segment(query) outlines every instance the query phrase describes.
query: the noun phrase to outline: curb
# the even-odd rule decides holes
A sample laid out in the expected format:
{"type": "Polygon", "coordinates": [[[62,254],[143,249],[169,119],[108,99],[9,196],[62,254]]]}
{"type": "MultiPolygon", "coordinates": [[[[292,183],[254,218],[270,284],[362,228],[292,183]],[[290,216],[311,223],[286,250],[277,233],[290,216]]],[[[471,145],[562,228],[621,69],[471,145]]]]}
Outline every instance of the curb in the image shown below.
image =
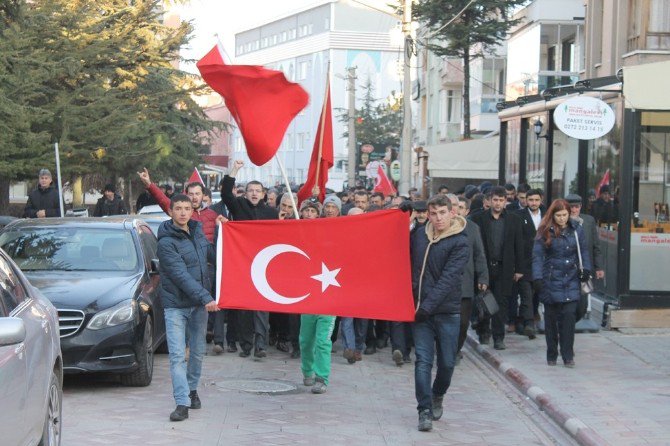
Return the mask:
{"type": "Polygon", "coordinates": [[[582,446],[604,446],[609,444],[590,427],[560,407],[549,394],[539,387],[533,384],[531,380],[509,362],[505,362],[488,347],[481,345],[469,332],[466,341],[470,346],[494,368],[506,378],[518,389],[529,398],[556,423],[582,446]]]}

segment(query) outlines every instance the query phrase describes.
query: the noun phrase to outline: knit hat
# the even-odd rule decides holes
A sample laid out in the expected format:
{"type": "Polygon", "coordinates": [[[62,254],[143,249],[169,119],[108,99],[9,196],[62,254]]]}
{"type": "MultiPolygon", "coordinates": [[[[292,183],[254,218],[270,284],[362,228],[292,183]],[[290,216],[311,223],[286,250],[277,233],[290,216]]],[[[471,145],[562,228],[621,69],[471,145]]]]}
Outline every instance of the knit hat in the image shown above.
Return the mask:
{"type": "Polygon", "coordinates": [[[40,170],[38,176],[47,176],[52,177],[52,175],[50,171],[48,169],[44,168],[40,170]]]}
{"type": "Polygon", "coordinates": [[[316,210],[320,215],[321,211],[321,204],[317,199],[313,198],[308,198],[301,203],[300,208],[300,212],[307,208],[312,208],[316,210]]]}
{"type": "Polygon", "coordinates": [[[328,204],[333,204],[338,208],[338,212],[342,213],[341,212],[341,210],[342,204],[340,198],[339,198],[335,195],[330,195],[325,198],[324,203],[324,207],[328,204]]]}

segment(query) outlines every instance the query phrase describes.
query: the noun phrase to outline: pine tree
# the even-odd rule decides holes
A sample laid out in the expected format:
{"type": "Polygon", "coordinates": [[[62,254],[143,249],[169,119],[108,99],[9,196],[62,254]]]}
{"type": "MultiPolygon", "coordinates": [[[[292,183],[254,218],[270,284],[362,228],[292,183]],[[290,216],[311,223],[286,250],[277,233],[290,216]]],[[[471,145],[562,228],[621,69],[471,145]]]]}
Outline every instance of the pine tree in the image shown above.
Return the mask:
{"type": "Polygon", "coordinates": [[[505,39],[507,31],[520,22],[510,18],[510,12],[516,6],[527,3],[527,0],[478,0],[467,7],[463,13],[450,24],[445,26],[450,21],[469,4],[470,0],[421,0],[414,6],[413,13],[414,18],[429,29],[431,34],[435,33],[426,44],[427,48],[438,56],[451,57],[458,57],[462,59],[464,68],[463,110],[464,128],[463,138],[468,140],[471,136],[470,125],[470,64],[471,60],[493,51],[497,45],[505,39]]]}

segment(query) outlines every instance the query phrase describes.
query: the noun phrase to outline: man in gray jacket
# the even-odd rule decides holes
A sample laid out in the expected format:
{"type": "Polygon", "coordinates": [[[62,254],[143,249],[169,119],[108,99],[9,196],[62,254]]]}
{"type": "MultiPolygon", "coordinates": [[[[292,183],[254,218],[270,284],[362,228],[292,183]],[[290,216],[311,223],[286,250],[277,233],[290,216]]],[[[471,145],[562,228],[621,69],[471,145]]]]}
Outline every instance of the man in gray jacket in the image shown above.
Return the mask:
{"type": "MultiPolygon", "coordinates": [[[[485,253],[482,239],[480,229],[474,222],[467,220],[465,231],[470,249],[470,255],[462,276],[461,297],[461,308],[460,329],[458,343],[457,358],[459,361],[462,356],[461,350],[464,344],[473,306],[473,299],[476,291],[475,286],[476,283],[477,290],[484,291],[488,288],[489,279],[485,253]]],[[[446,195],[450,199],[452,206],[452,214],[466,218],[469,210],[467,201],[461,202],[466,206],[461,206],[461,203],[456,195],[450,193],[446,195]]]]}
{"type": "Polygon", "coordinates": [[[581,214],[582,202],[581,196],[574,194],[569,194],[564,198],[570,205],[570,217],[578,222],[583,228],[587,245],[593,264],[596,279],[603,279],[605,275],[604,270],[603,256],[599,245],[596,222],[593,216],[581,214]]]}

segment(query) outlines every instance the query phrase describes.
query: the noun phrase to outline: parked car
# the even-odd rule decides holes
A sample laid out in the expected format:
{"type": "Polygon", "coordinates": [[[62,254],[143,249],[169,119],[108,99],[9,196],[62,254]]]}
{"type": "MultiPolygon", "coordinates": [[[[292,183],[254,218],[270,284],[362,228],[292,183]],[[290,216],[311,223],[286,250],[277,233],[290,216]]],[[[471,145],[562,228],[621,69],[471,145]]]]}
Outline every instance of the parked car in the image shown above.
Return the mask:
{"type": "Polygon", "coordinates": [[[30,283],[17,266],[4,252],[0,249],[0,414],[0,443],[4,445],[60,445],[61,434],[63,361],[61,354],[57,311],[53,305],[30,283]]]}
{"type": "Polygon", "coordinates": [[[139,210],[138,215],[165,215],[165,213],[161,207],[157,204],[153,205],[148,205],[143,207],[139,210]]]}
{"type": "Polygon", "coordinates": [[[16,217],[10,216],[0,216],[0,229],[8,224],[12,221],[16,220],[16,217]]]}
{"type": "Polygon", "coordinates": [[[130,217],[72,218],[20,220],[9,225],[0,232],[0,245],[14,260],[28,278],[58,309],[65,373],[108,372],[119,373],[122,384],[136,386],[148,386],[152,381],[154,352],[165,340],[164,312],[158,294],[158,280],[157,239],[144,221],[130,217]]]}

